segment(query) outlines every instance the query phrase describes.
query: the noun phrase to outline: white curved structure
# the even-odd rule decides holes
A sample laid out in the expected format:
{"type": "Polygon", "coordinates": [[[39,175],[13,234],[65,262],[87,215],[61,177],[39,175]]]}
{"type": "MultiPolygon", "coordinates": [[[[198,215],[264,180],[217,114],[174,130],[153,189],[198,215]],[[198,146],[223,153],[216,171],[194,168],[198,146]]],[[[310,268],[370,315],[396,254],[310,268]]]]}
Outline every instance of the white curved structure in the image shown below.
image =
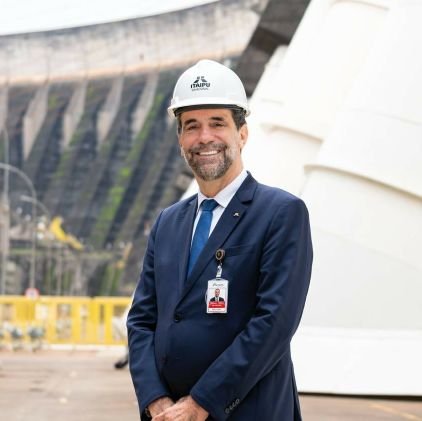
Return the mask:
{"type": "Polygon", "coordinates": [[[422,3],[418,0],[313,0],[288,50],[278,49],[269,63],[252,100],[249,144],[245,151],[246,165],[260,181],[279,186],[303,197],[310,210],[315,257],[311,287],[301,327],[294,340],[293,350],[299,390],[309,392],[391,395],[422,395],[422,53],[422,3]]]}

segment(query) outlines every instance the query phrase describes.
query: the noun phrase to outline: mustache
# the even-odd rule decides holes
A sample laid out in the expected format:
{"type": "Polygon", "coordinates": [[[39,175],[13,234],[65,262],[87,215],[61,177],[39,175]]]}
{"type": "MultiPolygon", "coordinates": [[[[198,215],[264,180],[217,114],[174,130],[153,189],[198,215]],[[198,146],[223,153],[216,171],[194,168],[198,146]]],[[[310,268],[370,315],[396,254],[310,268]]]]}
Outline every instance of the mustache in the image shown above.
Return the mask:
{"type": "Polygon", "coordinates": [[[193,154],[201,152],[207,152],[216,150],[221,151],[227,149],[226,145],[222,143],[213,143],[209,144],[203,145],[198,145],[191,148],[189,148],[187,152],[193,154]]]}

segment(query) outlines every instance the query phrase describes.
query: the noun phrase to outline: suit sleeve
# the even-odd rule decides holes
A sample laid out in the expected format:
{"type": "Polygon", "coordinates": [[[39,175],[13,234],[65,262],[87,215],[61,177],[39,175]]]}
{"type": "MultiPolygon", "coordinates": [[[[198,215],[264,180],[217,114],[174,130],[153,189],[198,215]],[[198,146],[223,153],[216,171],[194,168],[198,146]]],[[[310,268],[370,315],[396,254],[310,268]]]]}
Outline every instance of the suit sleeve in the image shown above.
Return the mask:
{"type": "Polygon", "coordinates": [[[129,364],[131,375],[138,401],[141,414],[149,404],[160,397],[171,395],[161,378],[156,365],[154,346],[154,339],[157,320],[157,314],[156,297],[154,275],[154,246],[155,236],[160,217],[159,217],[154,225],[150,235],[139,282],[135,291],[134,297],[127,321],[129,352],[129,364]]]}
{"type": "Polygon", "coordinates": [[[290,348],[290,341],[298,326],[302,314],[310,280],[312,261],[312,249],[308,213],[305,205],[300,199],[294,198],[276,212],[267,231],[260,266],[260,276],[257,293],[257,302],[254,314],[245,327],[226,350],[216,359],[191,390],[191,396],[216,419],[225,420],[228,416],[225,409],[230,402],[240,402],[263,377],[270,372],[290,348]],[[219,373],[218,377],[213,373],[219,373]]]}

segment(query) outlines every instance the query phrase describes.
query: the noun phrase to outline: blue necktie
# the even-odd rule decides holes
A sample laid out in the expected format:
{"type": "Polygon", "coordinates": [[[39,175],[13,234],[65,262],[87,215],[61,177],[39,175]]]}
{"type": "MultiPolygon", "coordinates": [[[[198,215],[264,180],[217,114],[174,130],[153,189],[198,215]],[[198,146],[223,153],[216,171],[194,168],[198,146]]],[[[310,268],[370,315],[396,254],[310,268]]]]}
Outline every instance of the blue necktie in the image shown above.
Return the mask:
{"type": "Polygon", "coordinates": [[[189,261],[188,270],[189,275],[195,263],[206,243],[208,239],[213,215],[213,211],[219,204],[213,199],[209,199],[205,200],[201,203],[201,208],[202,212],[196,227],[192,242],[189,261]]]}

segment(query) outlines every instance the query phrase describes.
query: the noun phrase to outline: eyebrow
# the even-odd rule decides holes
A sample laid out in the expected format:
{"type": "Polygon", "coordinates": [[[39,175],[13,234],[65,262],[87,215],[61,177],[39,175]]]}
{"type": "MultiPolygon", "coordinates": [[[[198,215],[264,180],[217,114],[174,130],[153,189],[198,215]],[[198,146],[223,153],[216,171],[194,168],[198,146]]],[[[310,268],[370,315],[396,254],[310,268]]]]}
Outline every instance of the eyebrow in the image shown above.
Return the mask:
{"type": "MultiPolygon", "coordinates": [[[[210,117],[210,120],[222,122],[226,121],[225,120],[225,118],[223,117],[213,116],[215,117],[210,117]]],[[[186,120],[183,124],[183,126],[189,125],[189,124],[197,122],[197,119],[194,118],[186,120]]]]}
{"type": "Polygon", "coordinates": [[[197,121],[196,119],[190,119],[186,120],[183,124],[183,126],[184,126],[188,125],[197,121]]]}

